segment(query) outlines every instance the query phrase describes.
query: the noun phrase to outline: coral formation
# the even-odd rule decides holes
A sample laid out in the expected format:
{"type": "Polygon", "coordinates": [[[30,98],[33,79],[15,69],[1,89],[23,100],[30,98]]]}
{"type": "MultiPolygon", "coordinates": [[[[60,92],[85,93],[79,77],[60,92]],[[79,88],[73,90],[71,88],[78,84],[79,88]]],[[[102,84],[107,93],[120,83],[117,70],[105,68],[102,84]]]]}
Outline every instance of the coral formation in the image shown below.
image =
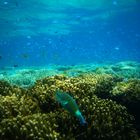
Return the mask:
{"type": "Polygon", "coordinates": [[[114,65],[113,63],[113,65],[109,65],[100,67],[97,67],[94,71],[95,73],[100,74],[104,74],[102,73],[107,74],[109,74],[122,77],[125,78],[140,78],[140,64],[132,61],[124,61],[126,62],[121,62],[114,65]]]}
{"type": "Polygon", "coordinates": [[[125,79],[134,78],[140,78],[140,64],[136,62],[130,61],[124,61],[126,62],[122,62],[114,64],[97,64],[71,65],[70,66],[64,65],[65,66],[57,65],[50,65],[43,67],[33,67],[21,69],[17,69],[13,67],[7,68],[3,70],[0,70],[0,79],[8,81],[10,84],[19,86],[25,88],[26,88],[30,87],[34,85],[35,81],[46,77],[48,76],[52,76],[60,74],[65,75],[63,76],[74,77],[79,76],[79,75],[87,73],[104,74],[108,74],[113,75],[117,77],[121,77],[125,79]]]}
{"type": "Polygon", "coordinates": [[[119,81],[113,89],[112,92],[113,97],[114,96],[119,96],[117,97],[121,96],[121,99],[122,97],[124,102],[128,102],[133,103],[135,100],[135,102],[138,101],[139,103],[140,99],[140,80],[136,79],[129,79],[131,80],[120,82],[119,81]],[[123,98],[124,97],[126,98],[123,98]]]}
{"type": "Polygon", "coordinates": [[[134,124],[134,117],[128,113],[128,111],[126,107],[116,103],[116,102],[109,99],[102,99],[98,97],[106,98],[109,97],[116,96],[122,92],[130,91],[127,93],[136,92],[133,94],[138,96],[137,88],[139,92],[139,83],[134,80],[126,82],[122,82],[122,78],[115,77],[108,74],[89,74],[85,73],[80,75],[76,77],[67,77],[63,75],[59,75],[47,77],[43,79],[37,80],[35,84],[31,87],[27,89],[21,89],[17,87],[10,85],[6,82],[1,81],[0,86],[0,139],[4,140],[11,139],[41,139],[39,140],[48,139],[57,139],[64,140],[68,139],[75,140],[81,139],[85,140],[90,139],[97,139],[95,140],[107,139],[120,140],[118,139],[131,140],[138,140],[138,135],[134,124]],[[78,119],[62,108],[60,104],[56,101],[55,97],[55,93],[57,89],[59,89],[70,94],[74,98],[87,122],[87,126],[81,126],[78,119]],[[125,90],[130,86],[131,90],[125,90]]]}
{"type": "Polygon", "coordinates": [[[35,113],[40,112],[40,108],[38,106],[37,100],[36,102],[35,100],[31,98],[26,96],[18,97],[17,96],[13,94],[14,95],[8,96],[0,96],[0,120],[5,119],[11,117],[16,117],[18,115],[24,116],[29,115],[33,113],[35,113]]]}
{"type": "Polygon", "coordinates": [[[117,101],[118,103],[123,105],[126,106],[131,114],[133,114],[135,118],[135,124],[140,134],[140,119],[139,121],[140,115],[139,111],[140,109],[140,80],[138,79],[130,79],[126,81],[119,82],[116,84],[111,92],[111,99],[117,101]]]}
{"type": "Polygon", "coordinates": [[[57,130],[58,125],[56,123],[55,114],[53,113],[46,114],[42,114],[38,113],[39,114],[28,115],[24,117],[20,116],[20,115],[14,118],[4,119],[1,121],[0,126],[0,139],[4,139],[2,140],[8,139],[27,140],[32,139],[41,140],[46,139],[50,139],[54,140],[59,138],[60,140],[61,138],[57,130]]]}
{"type": "Polygon", "coordinates": [[[1,80],[0,81],[0,95],[4,95],[3,96],[16,94],[19,95],[23,92],[21,88],[19,87],[10,85],[7,81],[1,80]]]}

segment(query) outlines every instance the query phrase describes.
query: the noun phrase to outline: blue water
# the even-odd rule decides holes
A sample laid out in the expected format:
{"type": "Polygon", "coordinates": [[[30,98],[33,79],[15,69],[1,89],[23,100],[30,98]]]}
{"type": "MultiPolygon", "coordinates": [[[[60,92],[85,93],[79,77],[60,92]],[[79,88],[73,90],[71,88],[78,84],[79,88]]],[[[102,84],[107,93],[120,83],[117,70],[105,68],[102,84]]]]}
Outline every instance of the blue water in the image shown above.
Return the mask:
{"type": "Polygon", "coordinates": [[[138,2],[133,5],[129,4],[126,6],[122,6],[115,2],[109,7],[103,7],[96,9],[76,8],[71,6],[66,9],[64,4],[62,8],[55,9],[52,7],[44,7],[40,4],[35,7],[30,1],[21,2],[17,1],[13,2],[7,1],[1,1],[0,8],[1,6],[1,15],[3,14],[0,19],[0,67],[19,66],[41,66],[49,64],[70,65],[90,63],[113,63],[123,61],[136,61],[140,62],[140,18],[140,6],[138,2]],[[43,19],[38,16],[33,16],[33,11],[30,15],[30,13],[33,9],[37,13],[43,13],[42,15],[46,14],[48,15],[53,13],[54,18],[43,19]],[[66,16],[62,17],[58,17],[59,14],[65,14],[66,16]],[[22,16],[18,13],[22,12],[22,16]]]}

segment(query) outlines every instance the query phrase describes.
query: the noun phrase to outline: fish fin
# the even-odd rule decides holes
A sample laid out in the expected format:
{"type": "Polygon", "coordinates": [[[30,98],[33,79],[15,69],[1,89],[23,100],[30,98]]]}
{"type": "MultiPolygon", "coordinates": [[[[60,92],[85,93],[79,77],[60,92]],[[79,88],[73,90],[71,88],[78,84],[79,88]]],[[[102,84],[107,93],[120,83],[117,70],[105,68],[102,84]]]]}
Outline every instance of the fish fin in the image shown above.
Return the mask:
{"type": "Polygon", "coordinates": [[[61,101],[62,106],[64,106],[68,104],[68,101],[61,101]]]}

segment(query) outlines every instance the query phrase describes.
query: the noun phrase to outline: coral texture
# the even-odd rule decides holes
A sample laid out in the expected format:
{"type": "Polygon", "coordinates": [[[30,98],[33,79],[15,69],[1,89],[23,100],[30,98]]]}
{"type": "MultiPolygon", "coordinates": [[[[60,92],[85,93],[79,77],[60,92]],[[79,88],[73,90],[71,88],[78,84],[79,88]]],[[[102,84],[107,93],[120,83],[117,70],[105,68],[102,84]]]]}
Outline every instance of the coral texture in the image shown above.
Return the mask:
{"type": "Polygon", "coordinates": [[[81,139],[85,140],[94,139],[98,140],[105,139],[122,140],[120,139],[129,140],[138,140],[138,133],[133,124],[135,119],[132,115],[129,114],[127,108],[106,97],[118,96],[117,95],[127,91],[125,87],[132,87],[131,91],[137,91],[133,95],[138,95],[137,89],[139,89],[139,82],[129,81],[127,86],[124,84],[127,84],[120,81],[123,79],[106,74],[83,74],[76,77],[67,77],[63,75],[58,75],[49,77],[39,80],[31,87],[27,89],[21,89],[17,87],[11,85],[4,81],[0,81],[0,139],[4,140],[13,139],[22,139],[26,140],[35,139],[44,140],[42,139],[57,140],[57,139],[64,140],[69,139],[73,140],[77,140],[81,139]],[[65,110],[55,99],[55,93],[57,89],[67,92],[74,98],[87,122],[87,126],[81,126],[78,119],[65,110]]]}

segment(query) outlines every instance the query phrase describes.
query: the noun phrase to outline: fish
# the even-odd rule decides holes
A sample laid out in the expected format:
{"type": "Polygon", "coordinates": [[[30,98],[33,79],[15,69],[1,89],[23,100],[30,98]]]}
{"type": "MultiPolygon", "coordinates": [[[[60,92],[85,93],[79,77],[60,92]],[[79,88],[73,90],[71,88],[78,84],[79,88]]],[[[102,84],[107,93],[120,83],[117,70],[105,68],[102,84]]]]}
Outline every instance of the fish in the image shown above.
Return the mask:
{"type": "Polygon", "coordinates": [[[14,68],[18,67],[18,64],[14,64],[13,67],[16,67],[14,68]]]}
{"type": "Polygon", "coordinates": [[[76,116],[79,120],[81,125],[85,125],[83,126],[87,125],[87,123],[78,107],[77,103],[76,102],[73,98],[73,97],[68,94],[68,93],[60,91],[61,90],[57,90],[55,94],[56,101],[57,101],[61,104],[63,108],[69,112],[74,116],[76,116]]]}
{"type": "Polygon", "coordinates": [[[29,55],[25,53],[21,54],[22,58],[26,58],[25,59],[29,57],[29,55]]]}

